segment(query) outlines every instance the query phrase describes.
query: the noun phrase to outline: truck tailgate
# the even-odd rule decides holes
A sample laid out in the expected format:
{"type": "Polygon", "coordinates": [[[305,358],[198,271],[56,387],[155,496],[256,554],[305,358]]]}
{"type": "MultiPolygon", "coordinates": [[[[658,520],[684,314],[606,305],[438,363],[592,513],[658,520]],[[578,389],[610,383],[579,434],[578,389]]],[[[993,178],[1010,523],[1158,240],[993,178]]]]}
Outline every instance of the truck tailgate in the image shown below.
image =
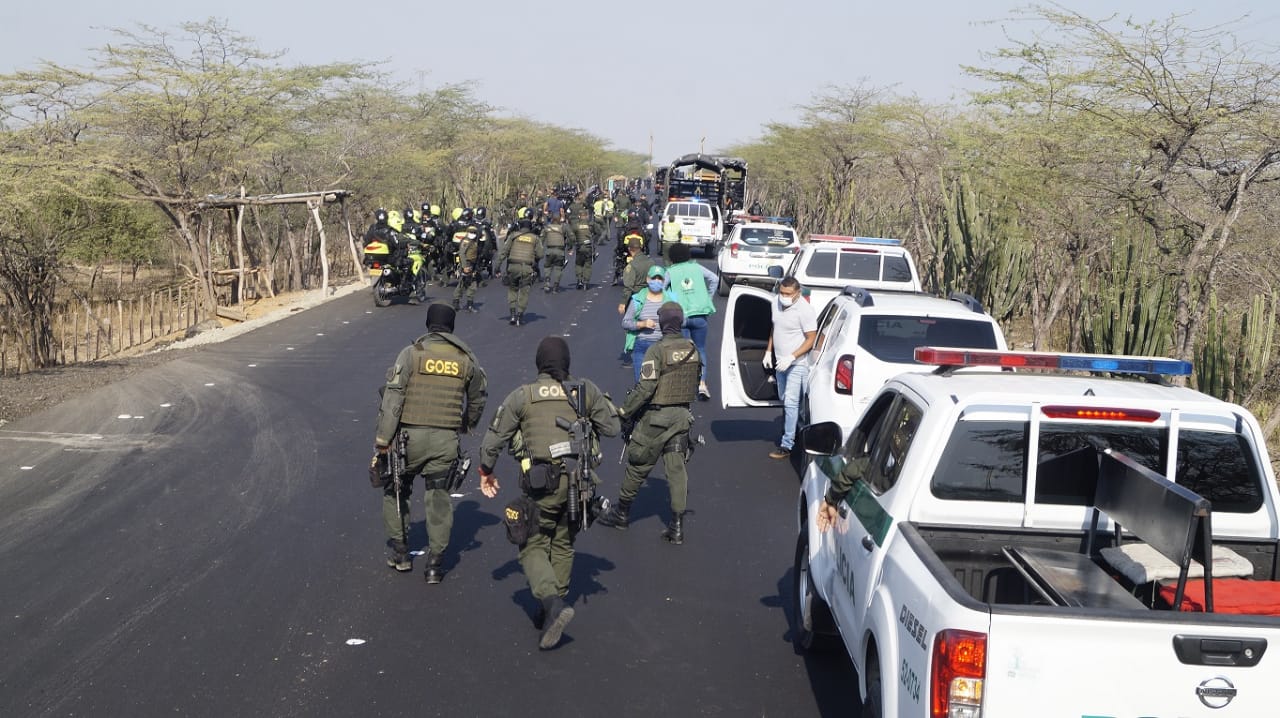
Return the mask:
{"type": "Polygon", "coordinates": [[[1142,612],[1139,620],[1124,617],[1126,612],[1111,612],[1106,618],[1065,615],[1051,609],[1045,612],[993,613],[987,648],[987,671],[984,689],[984,718],[1042,716],[1136,718],[1140,716],[1167,718],[1198,716],[1262,717],[1280,712],[1280,644],[1280,619],[1241,618],[1190,614],[1176,615],[1176,620],[1152,620],[1151,612],[1142,612]]]}

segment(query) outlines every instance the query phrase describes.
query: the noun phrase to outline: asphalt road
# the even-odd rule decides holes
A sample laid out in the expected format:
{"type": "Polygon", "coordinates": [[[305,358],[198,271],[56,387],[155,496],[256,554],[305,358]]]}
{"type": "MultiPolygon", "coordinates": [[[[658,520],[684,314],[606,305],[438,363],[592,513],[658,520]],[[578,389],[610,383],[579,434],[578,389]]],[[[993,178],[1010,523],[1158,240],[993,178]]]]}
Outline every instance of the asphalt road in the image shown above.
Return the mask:
{"type": "MultiPolygon", "coordinates": [[[[658,538],[667,513],[666,484],[652,478],[638,498],[629,532],[597,526],[579,537],[571,599],[579,611],[559,649],[541,653],[530,618],[535,604],[497,517],[515,491],[514,463],[505,456],[496,469],[505,489],[495,501],[480,496],[474,474],[455,501],[456,519],[444,583],[428,587],[419,569],[403,575],[386,568],[379,493],[366,483],[379,384],[398,350],[423,331],[424,308],[398,304],[379,310],[364,291],[180,358],[0,430],[0,716],[320,716],[475,715],[856,716],[857,679],[846,658],[797,656],[791,646],[790,588],[797,481],[793,468],[765,457],[781,427],[780,410],[720,410],[716,372],[709,377],[715,400],[694,407],[706,445],[692,458],[686,544],[669,547],[658,538]]],[[[457,333],[470,342],[490,378],[486,424],[507,392],[534,376],[534,347],[545,334],[563,334],[571,344],[573,373],[591,378],[621,402],[633,375],[618,363],[617,289],[608,287],[548,296],[535,290],[526,327],[508,327],[504,288],[494,283],[480,291],[481,312],[459,315],[457,333]]],[[[615,498],[621,477],[618,439],[608,439],[603,473],[606,493],[615,498]]],[[[420,484],[415,487],[411,549],[425,545],[420,484]]],[[[720,327],[714,322],[709,344],[712,366],[717,366],[720,327]]],[[[473,454],[481,439],[478,431],[463,440],[473,454]]]]}

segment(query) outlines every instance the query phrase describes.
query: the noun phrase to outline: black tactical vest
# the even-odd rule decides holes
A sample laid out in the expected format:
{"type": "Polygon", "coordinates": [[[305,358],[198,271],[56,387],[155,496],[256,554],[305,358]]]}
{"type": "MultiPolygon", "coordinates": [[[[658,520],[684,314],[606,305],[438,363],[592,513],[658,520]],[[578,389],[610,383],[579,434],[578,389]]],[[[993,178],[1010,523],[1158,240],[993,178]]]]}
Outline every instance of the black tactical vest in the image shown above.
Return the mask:
{"type": "Polygon", "coordinates": [[[690,340],[680,337],[662,338],[652,350],[659,353],[658,384],[651,403],[657,405],[683,405],[692,403],[696,397],[701,372],[700,357],[695,344],[690,340]]]}
{"type": "Polygon", "coordinates": [[[411,363],[401,416],[401,423],[457,430],[462,428],[466,379],[472,374],[472,363],[466,353],[448,341],[437,340],[415,344],[411,353],[411,363]]]}
{"type": "Polygon", "coordinates": [[[520,423],[526,449],[532,459],[539,461],[549,461],[562,453],[570,438],[568,432],[556,426],[557,416],[571,422],[577,418],[567,399],[562,384],[552,379],[542,379],[525,387],[527,403],[526,420],[520,423]],[[553,446],[558,449],[553,456],[553,446]]]}

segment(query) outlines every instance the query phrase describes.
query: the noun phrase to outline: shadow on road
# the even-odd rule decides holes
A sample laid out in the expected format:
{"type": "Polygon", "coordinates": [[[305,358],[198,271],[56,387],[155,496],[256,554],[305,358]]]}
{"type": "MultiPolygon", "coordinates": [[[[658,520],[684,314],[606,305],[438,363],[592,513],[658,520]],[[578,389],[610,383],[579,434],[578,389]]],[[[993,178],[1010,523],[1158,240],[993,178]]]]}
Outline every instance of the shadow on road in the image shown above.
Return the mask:
{"type": "MultiPolygon", "coordinates": [[[[710,430],[716,441],[727,442],[758,441],[776,443],[781,435],[782,431],[781,410],[777,417],[765,420],[713,420],[710,424],[710,430]]],[[[767,453],[769,446],[762,446],[762,453],[767,453]]]]}
{"type": "MultiPolygon", "coordinates": [[[[617,566],[612,561],[596,555],[577,551],[575,554],[569,589],[568,603],[576,603],[580,598],[582,603],[589,603],[589,597],[599,594],[608,593],[608,588],[597,579],[602,573],[614,570],[617,566]]],[[[526,584],[512,594],[512,602],[523,609],[532,620],[539,605],[526,584]]],[[[523,579],[522,572],[518,559],[513,559],[495,569],[492,575],[495,581],[500,581],[520,573],[523,579]]]]}
{"type": "MultiPolygon", "coordinates": [[[[819,715],[825,718],[839,716],[845,717],[861,715],[857,673],[842,644],[837,643],[829,652],[817,652],[803,653],[793,648],[803,659],[810,686],[819,709],[819,715]]],[[[779,639],[791,643],[796,629],[796,621],[792,591],[793,577],[791,568],[777,582],[777,594],[761,597],[760,604],[780,611],[786,629],[779,639]]]]}

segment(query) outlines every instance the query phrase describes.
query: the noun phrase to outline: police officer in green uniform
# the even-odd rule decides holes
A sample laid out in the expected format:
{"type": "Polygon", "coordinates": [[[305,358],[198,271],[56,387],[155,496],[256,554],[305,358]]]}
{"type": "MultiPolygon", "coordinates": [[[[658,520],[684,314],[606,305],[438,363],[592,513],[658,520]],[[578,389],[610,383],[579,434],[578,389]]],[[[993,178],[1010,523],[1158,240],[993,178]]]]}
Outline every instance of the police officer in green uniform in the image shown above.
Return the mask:
{"type": "Polygon", "coordinates": [[[588,289],[590,281],[595,254],[595,226],[588,211],[583,207],[575,211],[568,226],[572,228],[574,240],[576,287],[580,290],[588,289]]]}
{"type": "Polygon", "coordinates": [[[545,252],[543,261],[544,273],[544,282],[543,291],[549,293],[553,291],[557,293],[561,291],[560,281],[566,261],[566,252],[570,241],[567,237],[567,225],[557,217],[550,217],[541,234],[545,252]]]}
{"type": "MultiPolygon", "coordinates": [[[[541,341],[536,351],[537,380],[519,387],[509,394],[498,409],[482,442],[480,461],[481,492],[490,498],[496,497],[500,487],[494,468],[500,452],[505,445],[518,446],[521,463],[520,490],[538,506],[537,528],[519,548],[519,561],[540,608],[534,623],[543,631],[539,644],[542,649],[554,648],[574,613],[574,609],[566,603],[574,554],[573,546],[577,528],[568,521],[568,476],[564,462],[569,433],[557,425],[557,418],[573,422],[577,417],[567,399],[563,383],[571,379],[569,345],[561,337],[547,336],[541,341]]],[[[620,422],[613,404],[592,382],[584,380],[584,412],[599,436],[616,436],[620,430],[620,422]]]]}
{"type": "Polygon", "coordinates": [[[428,583],[439,583],[444,575],[442,562],[453,524],[453,508],[446,488],[452,463],[460,456],[458,433],[469,431],[479,424],[487,399],[486,375],[469,347],[453,333],[456,312],[446,304],[436,303],[428,307],[426,324],[429,331],[400,352],[394,365],[388,370],[376,427],[375,442],[378,453],[386,453],[398,430],[407,433],[406,472],[402,479],[398,506],[393,485],[384,487],[382,514],[392,553],[387,565],[405,573],[412,569],[406,542],[406,524],[410,511],[410,493],[413,476],[422,475],[425,481],[424,501],[429,542],[424,573],[428,583]]]}
{"type": "Polygon", "coordinates": [[[509,324],[515,326],[521,325],[524,320],[523,315],[527,307],[530,289],[535,280],[535,271],[537,264],[544,257],[544,249],[538,233],[534,231],[532,222],[527,209],[521,211],[527,216],[518,219],[498,253],[495,264],[504,270],[508,287],[507,296],[510,314],[509,324]]]}
{"type": "Polygon", "coordinates": [[[677,302],[667,302],[659,309],[659,324],[663,337],[646,351],[640,370],[640,381],[628,394],[620,411],[623,421],[635,421],[626,453],[627,467],[617,503],[598,519],[600,523],[622,529],[628,528],[631,506],[640,488],[659,459],[663,462],[670,495],[672,519],[661,535],[664,540],[677,545],[684,543],[683,520],[686,507],[688,478],[685,465],[691,449],[689,434],[693,421],[690,406],[696,397],[702,362],[695,343],[681,335],[685,315],[677,302]]]}
{"type": "Polygon", "coordinates": [[[465,309],[473,313],[477,311],[474,305],[474,299],[477,291],[476,286],[479,280],[477,272],[477,265],[479,257],[480,235],[481,229],[474,224],[470,224],[457,245],[458,278],[453,297],[453,306],[455,310],[461,309],[461,301],[465,298],[466,302],[465,309]]]}

